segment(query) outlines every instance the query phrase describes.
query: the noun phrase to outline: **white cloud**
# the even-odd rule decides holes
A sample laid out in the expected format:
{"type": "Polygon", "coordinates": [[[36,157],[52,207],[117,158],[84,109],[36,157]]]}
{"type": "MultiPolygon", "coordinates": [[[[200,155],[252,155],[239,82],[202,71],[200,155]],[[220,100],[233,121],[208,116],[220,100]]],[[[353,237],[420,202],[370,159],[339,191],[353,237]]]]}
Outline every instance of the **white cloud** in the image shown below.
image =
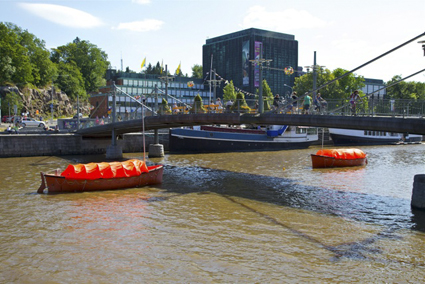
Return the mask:
{"type": "Polygon", "coordinates": [[[91,28],[101,26],[104,24],[99,18],[95,17],[88,13],[76,9],[58,5],[48,4],[40,4],[20,3],[19,5],[23,8],[32,13],[44,19],[55,23],[61,25],[69,27],[78,28],[91,28]]]}
{"type": "Polygon", "coordinates": [[[159,30],[165,22],[161,22],[163,21],[152,19],[148,19],[141,21],[137,21],[124,23],[120,23],[115,29],[120,30],[128,30],[138,32],[145,32],[159,30]]]}
{"type": "Polygon", "coordinates": [[[267,11],[265,7],[257,5],[249,8],[246,15],[243,20],[242,27],[245,28],[259,28],[277,31],[285,31],[306,28],[313,28],[324,27],[331,24],[323,20],[312,15],[308,12],[304,10],[287,9],[280,11],[267,11]]]}
{"type": "Polygon", "coordinates": [[[149,0],[132,0],[132,3],[140,4],[142,5],[146,4],[150,4],[152,2],[149,0]]]}

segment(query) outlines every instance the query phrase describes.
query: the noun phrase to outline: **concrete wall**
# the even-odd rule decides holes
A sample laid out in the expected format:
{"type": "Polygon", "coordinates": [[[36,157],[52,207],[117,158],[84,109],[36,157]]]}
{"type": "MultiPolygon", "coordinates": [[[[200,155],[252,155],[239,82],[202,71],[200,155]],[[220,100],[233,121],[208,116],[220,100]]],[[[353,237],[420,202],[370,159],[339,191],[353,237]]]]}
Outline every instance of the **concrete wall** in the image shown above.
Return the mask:
{"type": "MultiPolygon", "coordinates": [[[[16,157],[39,156],[55,156],[70,155],[93,154],[102,154],[106,153],[106,149],[112,142],[111,138],[82,138],[82,136],[73,134],[15,134],[9,135],[3,133],[0,137],[0,157],[16,157]]],[[[143,143],[141,134],[125,134],[122,139],[117,140],[117,144],[122,147],[124,153],[135,152],[143,152],[143,143]]],[[[159,138],[160,144],[164,144],[164,150],[168,150],[168,134],[160,134],[159,138]]],[[[153,134],[147,134],[145,139],[146,147],[148,153],[149,144],[153,144],[153,134]]]]}

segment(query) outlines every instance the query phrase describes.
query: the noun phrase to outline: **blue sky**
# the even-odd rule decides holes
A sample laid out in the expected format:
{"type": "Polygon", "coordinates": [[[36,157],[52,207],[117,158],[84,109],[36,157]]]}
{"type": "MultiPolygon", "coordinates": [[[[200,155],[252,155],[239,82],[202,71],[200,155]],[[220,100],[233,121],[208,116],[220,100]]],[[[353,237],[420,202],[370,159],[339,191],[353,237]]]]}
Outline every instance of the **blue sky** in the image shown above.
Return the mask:
{"type": "MultiPolygon", "coordinates": [[[[68,44],[77,37],[91,42],[108,54],[108,59],[113,67],[120,69],[122,58],[124,68],[128,66],[134,71],[141,72],[140,64],[146,56],[147,63],[153,64],[164,61],[171,73],[175,71],[180,62],[182,71],[191,75],[191,67],[195,64],[202,64],[202,47],[206,39],[253,27],[294,35],[299,44],[299,66],[309,66],[313,64],[314,51],[317,51],[317,63],[330,69],[341,68],[351,70],[403,43],[425,32],[425,0],[419,0],[353,0],[349,1],[341,0],[265,0],[259,1],[243,0],[167,0],[77,0],[67,1],[53,0],[23,1],[0,0],[1,22],[12,22],[45,41],[48,49],[68,44]]],[[[355,74],[388,81],[395,75],[407,76],[425,68],[425,56],[419,42],[422,38],[355,72],[355,74]]],[[[425,82],[425,72],[408,80],[425,82]]],[[[271,67],[282,68],[287,66],[275,66],[271,67]]]]}

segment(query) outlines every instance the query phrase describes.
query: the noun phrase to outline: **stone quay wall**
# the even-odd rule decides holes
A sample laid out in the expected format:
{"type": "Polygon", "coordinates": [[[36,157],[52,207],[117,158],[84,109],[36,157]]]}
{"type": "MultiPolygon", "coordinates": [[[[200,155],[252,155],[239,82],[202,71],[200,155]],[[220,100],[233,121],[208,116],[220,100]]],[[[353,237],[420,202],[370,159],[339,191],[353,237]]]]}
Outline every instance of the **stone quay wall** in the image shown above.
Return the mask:
{"type": "MultiPolygon", "coordinates": [[[[18,157],[41,156],[55,156],[74,155],[97,154],[105,154],[107,147],[112,144],[112,138],[85,138],[79,135],[73,134],[0,134],[0,157],[18,157]]],[[[143,141],[141,133],[132,133],[123,135],[117,142],[117,145],[121,146],[124,153],[143,152],[143,141]]],[[[168,134],[159,134],[159,143],[164,145],[164,150],[168,150],[168,134]]],[[[148,152],[150,144],[154,144],[154,134],[145,134],[146,151],[148,152]]]]}

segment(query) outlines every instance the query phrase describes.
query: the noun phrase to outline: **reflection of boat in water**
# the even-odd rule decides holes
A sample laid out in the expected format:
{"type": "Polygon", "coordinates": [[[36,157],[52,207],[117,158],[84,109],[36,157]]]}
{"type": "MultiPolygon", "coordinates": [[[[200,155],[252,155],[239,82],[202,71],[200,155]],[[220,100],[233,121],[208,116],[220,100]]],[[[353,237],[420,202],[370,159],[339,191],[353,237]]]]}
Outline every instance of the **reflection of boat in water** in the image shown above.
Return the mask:
{"type": "Polygon", "coordinates": [[[358,149],[321,149],[315,154],[311,154],[312,164],[312,168],[321,168],[344,167],[363,166],[367,164],[367,155],[362,151],[358,149]]]}
{"type": "Polygon", "coordinates": [[[162,182],[163,170],[163,165],[146,166],[143,161],[137,160],[129,160],[124,162],[77,164],[79,165],[70,165],[60,174],[58,170],[53,173],[41,173],[42,182],[37,192],[42,194],[47,187],[49,193],[77,192],[111,190],[145,186],[148,185],[159,184],[162,182]]]}
{"type": "Polygon", "coordinates": [[[411,143],[416,143],[418,144],[422,142],[422,135],[410,134],[394,133],[382,131],[362,130],[345,129],[329,128],[329,134],[332,140],[335,145],[384,145],[388,144],[411,143]]]}
{"type": "Polygon", "coordinates": [[[222,152],[245,151],[280,150],[308,148],[312,143],[318,140],[317,128],[311,127],[292,126],[282,125],[273,125],[263,129],[235,128],[236,127],[205,126],[189,128],[178,128],[170,129],[169,140],[169,148],[170,152],[193,152],[222,152]]]}

